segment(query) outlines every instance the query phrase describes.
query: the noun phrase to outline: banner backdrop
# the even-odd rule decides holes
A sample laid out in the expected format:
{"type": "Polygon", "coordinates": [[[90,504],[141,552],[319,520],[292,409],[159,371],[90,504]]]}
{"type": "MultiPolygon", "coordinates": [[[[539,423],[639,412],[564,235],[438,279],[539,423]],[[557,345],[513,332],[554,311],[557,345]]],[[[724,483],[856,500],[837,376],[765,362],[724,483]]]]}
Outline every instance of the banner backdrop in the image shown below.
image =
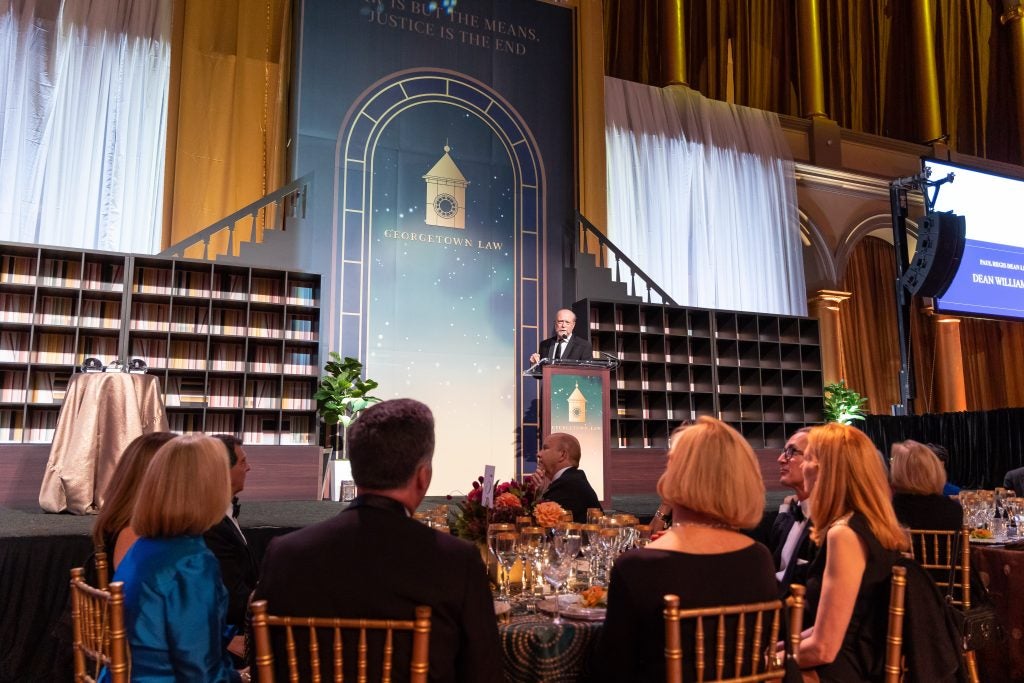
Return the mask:
{"type": "Polygon", "coordinates": [[[496,464],[498,477],[506,479],[532,469],[536,451],[536,382],[519,377],[548,327],[547,312],[561,307],[561,246],[563,232],[572,219],[573,14],[570,9],[532,0],[460,0],[456,3],[348,0],[306,0],[302,5],[295,175],[317,173],[310,211],[315,237],[308,249],[310,267],[325,274],[324,349],[363,359],[367,376],[379,381],[378,397],[415,397],[432,407],[438,428],[431,496],[467,490],[486,464],[496,464]]]}

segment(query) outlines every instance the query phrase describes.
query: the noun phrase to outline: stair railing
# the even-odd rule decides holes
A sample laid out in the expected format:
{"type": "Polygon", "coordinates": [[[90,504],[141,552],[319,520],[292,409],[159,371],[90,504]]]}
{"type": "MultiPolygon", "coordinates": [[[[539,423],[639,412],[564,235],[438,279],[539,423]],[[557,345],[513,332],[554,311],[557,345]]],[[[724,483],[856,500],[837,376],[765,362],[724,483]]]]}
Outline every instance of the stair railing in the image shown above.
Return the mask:
{"type": "Polygon", "coordinates": [[[574,241],[574,248],[570,251],[573,262],[569,265],[574,268],[576,255],[586,253],[593,255],[598,266],[609,269],[614,280],[626,284],[631,295],[640,297],[648,303],[659,303],[671,305],[677,305],[670,295],[632,261],[585,217],[576,211],[576,227],[574,241]],[[645,294],[638,294],[638,278],[645,289],[645,294]],[[654,293],[662,300],[658,302],[653,300],[654,293]],[[623,270],[626,270],[627,277],[623,277],[623,270]]]}
{"type": "Polygon", "coordinates": [[[279,217],[279,222],[272,220],[266,222],[263,229],[272,229],[287,230],[286,216],[305,218],[308,191],[313,175],[308,174],[263,197],[182,240],[158,254],[163,257],[184,257],[186,251],[199,244],[203,244],[202,260],[210,260],[210,247],[212,239],[224,230],[228,230],[227,255],[235,255],[236,240],[235,236],[236,224],[246,218],[251,217],[250,235],[253,242],[257,242],[258,219],[261,212],[279,217]]]}

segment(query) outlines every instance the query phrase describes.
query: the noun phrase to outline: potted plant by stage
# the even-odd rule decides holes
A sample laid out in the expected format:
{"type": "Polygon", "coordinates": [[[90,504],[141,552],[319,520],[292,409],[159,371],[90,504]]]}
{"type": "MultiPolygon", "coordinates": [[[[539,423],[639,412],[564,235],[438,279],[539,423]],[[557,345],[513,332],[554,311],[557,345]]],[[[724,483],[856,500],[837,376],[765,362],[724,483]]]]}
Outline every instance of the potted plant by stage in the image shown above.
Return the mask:
{"type": "Polygon", "coordinates": [[[329,464],[331,475],[331,500],[351,500],[354,494],[350,464],[347,457],[346,437],[348,428],[363,409],[381,400],[368,394],[379,385],[376,381],[362,378],[363,365],[359,360],[349,357],[342,358],[338,353],[332,351],[324,368],[325,372],[320,381],[318,390],[314,396],[318,403],[318,411],[324,422],[333,427],[332,442],[332,454],[329,464]]]}
{"type": "Polygon", "coordinates": [[[856,420],[865,420],[863,408],[868,399],[854,390],[847,387],[844,379],[824,386],[824,418],[826,422],[837,422],[843,424],[851,424],[856,420]]]}

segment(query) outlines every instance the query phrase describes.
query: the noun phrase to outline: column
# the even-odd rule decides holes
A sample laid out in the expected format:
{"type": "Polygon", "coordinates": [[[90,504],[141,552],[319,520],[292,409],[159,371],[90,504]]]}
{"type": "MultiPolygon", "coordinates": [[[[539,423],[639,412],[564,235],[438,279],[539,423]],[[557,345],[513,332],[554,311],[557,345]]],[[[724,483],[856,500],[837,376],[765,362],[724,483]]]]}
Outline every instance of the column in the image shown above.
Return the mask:
{"type": "Polygon", "coordinates": [[[800,87],[801,109],[805,118],[825,117],[821,45],[818,0],[799,0],[797,9],[798,27],[798,54],[800,73],[800,87]]]}
{"type": "Polygon", "coordinates": [[[661,83],[663,87],[675,85],[687,86],[686,63],[685,24],[683,12],[683,0],[659,0],[659,45],[661,57],[661,83]]]}
{"type": "Polygon", "coordinates": [[[913,0],[912,15],[913,44],[916,73],[916,93],[918,116],[919,134],[923,143],[931,143],[946,138],[942,125],[937,76],[934,41],[934,19],[932,11],[932,0],[913,0]]]}
{"type": "Polygon", "coordinates": [[[840,317],[840,305],[852,295],[848,292],[829,290],[819,290],[808,302],[811,314],[819,320],[820,344],[822,358],[823,384],[827,385],[845,378],[845,367],[842,343],[842,331],[840,317]]]}
{"type": "Polygon", "coordinates": [[[576,132],[578,177],[577,204],[581,213],[603,232],[607,230],[607,203],[605,129],[603,8],[601,0],[579,0],[576,4],[576,34],[586,38],[576,40],[577,82],[577,121],[576,132]]]}
{"type": "Polygon", "coordinates": [[[1000,20],[1003,25],[1008,27],[1011,33],[1012,55],[1014,66],[1014,88],[1016,97],[1018,134],[1021,158],[1024,158],[1024,4],[1019,0],[1003,0],[1004,13],[1000,16],[1000,20]]]}
{"type": "Polygon", "coordinates": [[[933,325],[935,349],[933,374],[935,398],[934,412],[954,412],[967,410],[963,360],[960,333],[960,319],[952,316],[936,314],[932,309],[930,313],[933,325]]]}

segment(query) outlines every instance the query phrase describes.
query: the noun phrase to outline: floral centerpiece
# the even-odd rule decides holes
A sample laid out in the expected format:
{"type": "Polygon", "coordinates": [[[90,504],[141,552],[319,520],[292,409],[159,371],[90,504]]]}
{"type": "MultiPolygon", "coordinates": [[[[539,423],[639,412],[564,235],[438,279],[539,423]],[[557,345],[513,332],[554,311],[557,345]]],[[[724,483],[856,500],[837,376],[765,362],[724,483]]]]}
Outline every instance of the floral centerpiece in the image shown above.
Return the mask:
{"type": "MultiPolygon", "coordinates": [[[[488,523],[514,523],[519,516],[532,515],[536,504],[537,488],[531,478],[521,482],[513,480],[506,482],[494,482],[493,507],[489,509],[482,506],[484,476],[472,482],[472,488],[465,499],[457,503],[455,507],[452,529],[456,536],[478,543],[485,543],[488,523]]],[[[449,494],[449,501],[454,498],[449,494]]]]}

